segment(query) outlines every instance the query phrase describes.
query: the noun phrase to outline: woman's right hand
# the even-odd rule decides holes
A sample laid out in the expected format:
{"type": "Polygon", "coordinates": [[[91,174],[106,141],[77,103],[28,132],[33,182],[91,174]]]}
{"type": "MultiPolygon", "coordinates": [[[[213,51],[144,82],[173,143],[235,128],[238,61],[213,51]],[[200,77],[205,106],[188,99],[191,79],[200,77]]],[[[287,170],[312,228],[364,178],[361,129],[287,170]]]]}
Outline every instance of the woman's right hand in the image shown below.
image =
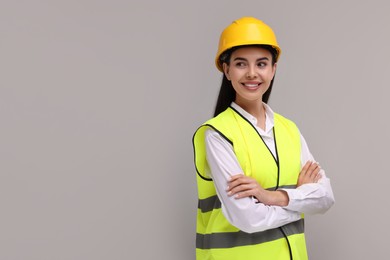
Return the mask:
{"type": "Polygon", "coordinates": [[[298,187],[304,184],[311,183],[317,183],[320,178],[323,177],[319,173],[321,169],[321,168],[317,162],[307,161],[300,173],[298,178],[297,187],[298,187]]]}

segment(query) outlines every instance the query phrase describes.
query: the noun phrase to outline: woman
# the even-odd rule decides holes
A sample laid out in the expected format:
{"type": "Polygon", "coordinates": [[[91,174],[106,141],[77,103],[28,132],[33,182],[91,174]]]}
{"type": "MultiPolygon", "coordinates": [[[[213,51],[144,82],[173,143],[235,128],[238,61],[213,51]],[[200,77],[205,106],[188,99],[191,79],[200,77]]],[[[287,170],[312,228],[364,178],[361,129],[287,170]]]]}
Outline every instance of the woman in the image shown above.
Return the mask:
{"type": "Polygon", "coordinates": [[[216,59],[216,66],[223,73],[223,77],[214,117],[198,128],[194,135],[193,140],[199,199],[197,221],[196,254],[198,259],[246,259],[284,259],[308,259],[304,234],[304,214],[324,213],[335,203],[329,179],[311,154],[304,139],[293,122],[274,112],[267,104],[271,92],[278,61],[281,52],[272,29],[263,22],[252,17],[244,17],[235,21],[222,32],[216,59]]]}

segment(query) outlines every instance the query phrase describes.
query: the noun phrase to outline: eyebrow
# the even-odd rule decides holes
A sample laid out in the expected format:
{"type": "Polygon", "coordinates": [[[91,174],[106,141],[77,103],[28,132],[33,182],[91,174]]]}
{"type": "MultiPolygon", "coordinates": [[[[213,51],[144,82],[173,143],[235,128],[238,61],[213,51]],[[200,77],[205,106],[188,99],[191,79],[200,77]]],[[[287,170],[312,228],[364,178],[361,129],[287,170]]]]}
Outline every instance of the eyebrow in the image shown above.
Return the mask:
{"type": "MultiPolygon", "coordinates": [[[[240,57],[236,57],[233,61],[239,60],[246,61],[248,60],[245,58],[240,57]]],[[[258,59],[257,58],[256,62],[264,60],[269,60],[269,58],[267,57],[263,57],[258,59]]]]}

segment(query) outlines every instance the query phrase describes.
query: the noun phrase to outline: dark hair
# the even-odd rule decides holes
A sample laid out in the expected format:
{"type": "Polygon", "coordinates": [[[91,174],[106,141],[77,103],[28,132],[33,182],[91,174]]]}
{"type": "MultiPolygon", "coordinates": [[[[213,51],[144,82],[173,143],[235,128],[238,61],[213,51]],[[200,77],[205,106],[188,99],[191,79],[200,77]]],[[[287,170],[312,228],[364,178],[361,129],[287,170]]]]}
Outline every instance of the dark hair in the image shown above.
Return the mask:
{"type": "MultiPolygon", "coordinates": [[[[231,83],[227,78],[223,72],[223,76],[219,93],[215,109],[214,116],[216,116],[228,108],[233,101],[234,101],[236,97],[236,93],[231,83]]],[[[229,64],[231,55],[234,51],[240,48],[245,47],[254,46],[263,48],[267,50],[271,53],[272,57],[272,65],[275,65],[277,52],[272,46],[266,45],[246,45],[234,47],[228,50],[221,54],[219,59],[221,64],[225,63],[229,64]]],[[[274,80],[275,76],[270,83],[269,87],[262,97],[262,102],[267,103],[271,93],[274,80]]]]}

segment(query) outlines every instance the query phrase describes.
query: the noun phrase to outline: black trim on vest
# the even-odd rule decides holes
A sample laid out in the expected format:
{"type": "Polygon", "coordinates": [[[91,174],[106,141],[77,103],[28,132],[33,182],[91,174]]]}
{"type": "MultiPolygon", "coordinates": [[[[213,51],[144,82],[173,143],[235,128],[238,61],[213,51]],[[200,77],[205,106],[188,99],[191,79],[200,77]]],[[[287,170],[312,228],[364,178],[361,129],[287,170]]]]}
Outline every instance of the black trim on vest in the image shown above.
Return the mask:
{"type": "MultiPolygon", "coordinates": [[[[279,165],[277,149],[276,149],[275,149],[276,156],[276,158],[273,154],[269,148],[266,144],[264,140],[260,134],[258,132],[251,122],[240,113],[234,108],[231,105],[230,108],[240,116],[246,121],[247,121],[249,125],[253,128],[260,138],[264,144],[267,148],[274,159],[278,169],[278,177],[279,175],[279,165]]],[[[272,133],[274,133],[275,145],[275,147],[276,148],[276,140],[275,132],[272,133]]],[[[275,125],[273,128],[273,132],[274,131],[275,125]]]]}
{"type": "Polygon", "coordinates": [[[275,151],[277,158],[277,183],[275,189],[276,191],[279,188],[280,174],[279,160],[278,153],[277,145],[276,145],[277,143],[275,131],[275,126],[273,127],[274,143],[275,147],[275,151]]]}
{"type": "Polygon", "coordinates": [[[290,259],[293,260],[292,250],[291,247],[288,237],[283,229],[283,227],[279,227],[279,228],[283,234],[287,242],[288,247],[290,256],[290,259]]]}
{"type": "Polygon", "coordinates": [[[200,174],[196,165],[196,158],[195,143],[194,138],[195,140],[195,136],[199,129],[206,126],[211,128],[215,131],[223,138],[233,146],[233,142],[229,139],[221,132],[213,126],[209,124],[205,124],[201,126],[200,126],[195,132],[192,138],[193,149],[194,157],[194,163],[196,170],[197,173],[203,180],[208,181],[213,181],[212,178],[207,178],[203,176],[200,174]]]}
{"type": "MultiPolygon", "coordinates": [[[[275,152],[276,158],[273,154],[270,149],[267,145],[262,137],[251,122],[235,109],[231,106],[229,107],[234,111],[246,121],[248,122],[251,127],[252,125],[252,127],[261,139],[267,148],[274,159],[277,166],[277,181],[276,186],[274,190],[276,190],[279,188],[280,172],[280,168],[279,161],[276,138],[275,129],[275,124],[273,128],[274,142],[275,148],[275,152]]],[[[279,228],[287,242],[290,255],[290,259],[293,260],[292,253],[292,251],[288,237],[284,231],[282,227],[279,228]]]]}
{"type": "Polygon", "coordinates": [[[205,124],[201,126],[207,126],[213,129],[214,130],[220,135],[228,142],[233,146],[233,142],[229,139],[221,132],[212,125],[208,124],[205,124]]]}

